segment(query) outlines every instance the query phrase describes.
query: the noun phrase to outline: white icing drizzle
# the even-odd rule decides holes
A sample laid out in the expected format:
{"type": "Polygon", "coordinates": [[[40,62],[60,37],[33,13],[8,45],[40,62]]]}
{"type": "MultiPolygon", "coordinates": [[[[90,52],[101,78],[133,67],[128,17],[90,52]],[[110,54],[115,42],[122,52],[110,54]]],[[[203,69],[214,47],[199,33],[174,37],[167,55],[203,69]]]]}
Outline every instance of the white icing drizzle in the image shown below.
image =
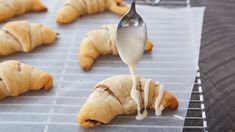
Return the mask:
{"type": "Polygon", "coordinates": [[[160,107],[161,100],[162,100],[165,89],[163,84],[160,84],[159,87],[158,95],[155,101],[155,107],[154,105],[155,109],[155,113],[157,116],[161,115],[162,111],[164,108],[165,107],[161,105],[160,107]]]}
{"type": "Polygon", "coordinates": [[[161,116],[162,115],[162,111],[163,111],[165,107],[162,105],[156,110],[155,108],[155,113],[157,116],[161,116]]]}
{"type": "Polygon", "coordinates": [[[161,84],[159,83],[161,82],[157,81],[154,83],[159,86],[161,84]]]}
{"type": "Polygon", "coordinates": [[[144,109],[143,113],[141,113],[141,109],[140,100],[139,91],[135,88],[137,88],[137,83],[135,71],[135,66],[133,65],[129,65],[129,68],[132,76],[133,82],[132,88],[131,91],[131,97],[135,102],[137,105],[137,114],[136,118],[137,120],[141,120],[145,118],[146,117],[148,113],[147,110],[148,102],[149,90],[151,79],[146,80],[144,88],[144,109]]]}
{"type": "Polygon", "coordinates": [[[137,105],[137,114],[136,119],[138,120],[142,120],[144,118],[140,111],[141,111],[140,101],[139,97],[139,93],[136,88],[137,88],[137,83],[135,71],[135,65],[128,65],[132,76],[133,82],[133,83],[131,91],[131,97],[135,102],[137,105]]]}
{"type": "Polygon", "coordinates": [[[133,83],[130,95],[131,95],[132,100],[133,99],[137,106],[137,114],[136,118],[137,120],[141,120],[145,118],[147,116],[147,112],[146,110],[141,114],[140,94],[138,90],[137,89],[137,83],[135,71],[135,67],[138,62],[141,58],[143,54],[145,46],[146,40],[146,32],[145,28],[141,27],[137,27],[127,26],[125,27],[117,30],[116,38],[117,40],[117,47],[119,55],[123,61],[123,62],[127,64],[130,70],[132,77],[133,83]],[[135,46],[133,49],[133,45],[135,46]]]}
{"type": "MultiPolygon", "coordinates": [[[[139,91],[135,88],[137,88],[137,83],[135,71],[135,65],[129,65],[129,68],[132,76],[133,82],[132,88],[131,91],[131,97],[135,102],[137,105],[137,114],[136,118],[137,120],[141,120],[145,118],[146,117],[148,113],[147,111],[148,101],[149,91],[151,79],[146,80],[144,88],[144,109],[143,113],[141,113],[141,109],[140,100],[139,91]]],[[[159,85],[158,94],[157,98],[156,98],[154,107],[155,109],[155,113],[158,117],[159,116],[161,115],[163,110],[164,110],[164,106],[159,104],[161,103],[164,93],[165,89],[163,84],[160,84],[160,82],[156,82],[157,85],[159,85]]]]}
{"type": "Polygon", "coordinates": [[[149,91],[151,79],[147,79],[149,80],[146,80],[144,88],[144,111],[143,113],[146,117],[148,113],[147,112],[148,101],[149,91]]]}

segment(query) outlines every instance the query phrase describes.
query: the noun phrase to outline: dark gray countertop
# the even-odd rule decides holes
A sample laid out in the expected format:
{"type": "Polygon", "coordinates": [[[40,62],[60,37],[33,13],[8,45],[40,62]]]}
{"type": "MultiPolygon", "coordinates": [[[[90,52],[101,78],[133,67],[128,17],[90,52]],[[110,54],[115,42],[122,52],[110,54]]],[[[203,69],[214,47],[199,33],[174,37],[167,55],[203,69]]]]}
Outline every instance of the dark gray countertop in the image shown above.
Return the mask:
{"type": "Polygon", "coordinates": [[[202,83],[204,93],[206,112],[207,115],[208,129],[211,132],[235,132],[235,106],[234,102],[235,98],[235,0],[192,0],[192,4],[196,6],[202,5],[207,7],[205,14],[203,30],[200,56],[200,60],[199,64],[201,73],[202,83]]]}

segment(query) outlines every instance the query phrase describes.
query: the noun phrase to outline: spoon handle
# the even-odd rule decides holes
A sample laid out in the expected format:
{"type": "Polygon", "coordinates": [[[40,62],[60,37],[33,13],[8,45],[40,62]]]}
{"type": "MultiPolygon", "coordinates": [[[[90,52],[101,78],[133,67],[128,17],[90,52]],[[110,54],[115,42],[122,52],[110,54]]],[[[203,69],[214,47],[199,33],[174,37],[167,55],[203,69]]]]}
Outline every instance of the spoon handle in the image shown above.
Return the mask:
{"type": "Polygon", "coordinates": [[[129,10],[133,11],[137,11],[135,9],[135,2],[136,4],[135,0],[132,0],[131,5],[131,9],[129,10]]]}

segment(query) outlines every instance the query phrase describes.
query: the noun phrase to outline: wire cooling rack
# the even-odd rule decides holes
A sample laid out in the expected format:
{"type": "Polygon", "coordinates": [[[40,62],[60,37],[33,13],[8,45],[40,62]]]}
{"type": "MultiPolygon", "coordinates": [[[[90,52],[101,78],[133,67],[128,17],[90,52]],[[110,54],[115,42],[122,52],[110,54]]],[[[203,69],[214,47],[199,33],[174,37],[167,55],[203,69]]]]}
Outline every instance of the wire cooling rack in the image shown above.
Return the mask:
{"type": "MultiPolygon", "coordinates": [[[[78,36],[76,32],[72,32],[66,28],[60,28],[58,29],[62,37],[58,39],[60,42],[54,47],[41,47],[29,54],[18,54],[0,60],[18,59],[25,63],[31,64],[46,71],[51,71],[53,74],[55,82],[54,89],[48,93],[43,91],[28,93],[16,98],[14,97],[8,98],[0,102],[0,132],[52,132],[64,131],[73,132],[77,131],[78,126],[75,120],[76,115],[81,106],[88,97],[81,96],[85,94],[89,96],[90,90],[81,87],[92,87],[98,81],[96,76],[102,76],[98,74],[94,74],[84,77],[84,74],[79,71],[76,55],[78,49],[77,42],[85,36],[78,36]],[[73,86],[69,84],[75,83],[82,88],[77,89],[73,86]],[[83,78],[85,82],[81,84],[79,79],[78,81],[76,77],[83,78]],[[43,50],[49,51],[44,54],[43,50]],[[69,75],[70,79],[66,79],[69,75]]],[[[195,83],[190,102],[189,107],[185,106],[180,110],[187,111],[187,114],[183,128],[185,132],[207,132],[206,114],[204,109],[203,90],[200,78],[200,72],[198,71],[197,77],[195,83]]],[[[117,65],[106,58],[102,58],[97,62],[95,67],[92,70],[92,72],[100,72],[102,69],[102,75],[108,75],[110,71],[107,67],[103,67],[105,64],[113,66],[117,65]]],[[[177,7],[190,7],[190,0],[161,0],[158,6],[177,7]]],[[[32,21],[46,23],[54,23],[54,17],[53,15],[48,16],[53,19],[45,19],[43,14],[39,14],[36,16],[30,16],[32,21]]],[[[116,129],[125,127],[128,128],[129,126],[115,124],[104,126],[103,130],[109,131],[107,128],[117,128],[116,129]]],[[[89,26],[79,29],[79,32],[83,32],[83,34],[90,30],[98,27],[89,26]]],[[[169,128],[173,132],[181,129],[181,126],[162,126],[169,128]]],[[[141,70],[147,74],[151,74],[150,65],[146,69],[142,68],[141,70]]],[[[112,72],[114,73],[123,72],[123,67],[118,68],[116,67],[112,72]]],[[[58,0],[52,0],[48,1],[44,0],[44,3],[53,4],[58,0]]],[[[125,120],[129,118],[135,119],[133,117],[123,116],[119,116],[125,120]]],[[[162,127],[151,125],[152,128],[157,130],[162,127]]],[[[137,0],[137,4],[147,4],[143,1],[137,0]]],[[[143,126],[134,125],[139,131],[143,126]]],[[[164,118],[157,121],[164,124],[164,118]]],[[[121,62],[117,58],[113,58],[115,62],[121,62]]],[[[21,20],[22,17],[18,17],[14,20],[21,20]]],[[[152,115],[148,120],[155,119],[152,115]]],[[[29,18],[26,14],[25,19],[29,18]]],[[[174,48],[180,51],[180,48],[174,48]]],[[[149,58],[146,54],[145,58],[149,58]]],[[[149,129],[147,125],[145,129],[149,129]]],[[[70,25],[66,26],[71,28],[70,25]]],[[[163,49],[161,52],[165,52],[163,49]]],[[[59,2],[56,3],[61,5],[59,2]]]]}
{"type": "Polygon", "coordinates": [[[208,132],[207,125],[206,115],[204,102],[203,93],[203,88],[201,84],[201,82],[200,71],[197,72],[197,77],[196,77],[194,86],[191,97],[189,107],[187,113],[186,119],[184,125],[185,126],[183,132],[208,132]]]}
{"type": "MultiPolygon", "coordinates": [[[[208,132],[207,125],[206,115],[204,102],[203,93],[203,88],[201,84],[200,70],[198,70],[197,73],[197,77],[196,77],[194,86],[191,97],[189,107],[187,113],[186,119],[185,120],[183,132],[208,132]]],[[[158,4],[154,4],[157,5],[161,6],[178,7],[189,7],[191,6],[190,2],[193,0],[161,0],[158,4]]],[[[141,4],[149,4],[142,0],[139,0],[137,1],[141,4]]]]}
{"type": "MultiPolygon", "coordinates": [[[[198,70],[197,73],[197,77],[196,77],[194,86],[191,97],[185,120],[183,132],[208,132],[206,116],[204,101],[203,94],[203,88],[201,84],[200,70],[198,70]]],[[[153,3],[156,1],[154,0],[148,0],[153,2],[152,3],[146,2],[146,0],[137,0],[137,3],[142,4],[146,4],[156,6],[176,7],[191,7],[191,6],[190,2],[193,0],[162,0],[158,3],[153,3]]]]}

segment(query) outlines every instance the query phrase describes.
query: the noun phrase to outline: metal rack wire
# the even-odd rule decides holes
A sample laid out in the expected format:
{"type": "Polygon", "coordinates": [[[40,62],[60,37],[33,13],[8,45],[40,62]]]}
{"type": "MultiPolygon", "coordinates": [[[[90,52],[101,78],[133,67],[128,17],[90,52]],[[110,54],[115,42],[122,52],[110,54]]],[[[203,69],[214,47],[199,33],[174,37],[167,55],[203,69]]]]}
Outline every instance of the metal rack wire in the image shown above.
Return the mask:
{"type": "Polygon", "coordinates": [[[197,76],[195,80],[195,84],[192,93],[189,106],[186,117],[185,124],[184,123],[185,128],[184,128],[183,132],[208,132],[207,125],[206,115],[204,102],[203,93],[203,88],[201,84],[200,70],[199,72],[198,70],[197,75],[197,76]]]}

